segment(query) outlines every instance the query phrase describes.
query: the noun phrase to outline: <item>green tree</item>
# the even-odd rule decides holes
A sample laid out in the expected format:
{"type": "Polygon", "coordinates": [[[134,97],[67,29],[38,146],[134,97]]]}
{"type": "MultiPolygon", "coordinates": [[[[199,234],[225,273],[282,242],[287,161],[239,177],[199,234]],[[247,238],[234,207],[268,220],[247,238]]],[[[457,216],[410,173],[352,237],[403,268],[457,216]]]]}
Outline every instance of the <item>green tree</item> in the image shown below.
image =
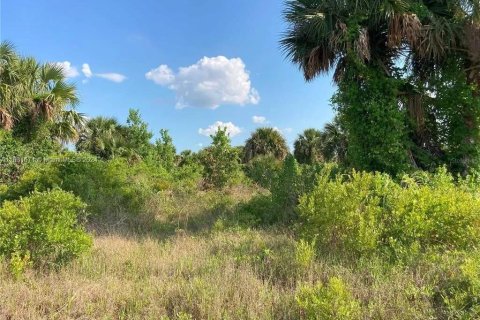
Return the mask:
{"type": "Polygon", "coordinates": [[[264,127],[266,128],[260,128],[253,132],[250,138],[246,141],[244,149],[244,161],[248,162],[257,156],[264,155],[262,156],[271,155],[280,160],[284,159],[288,153],[288,147],[285,140],[279,131],[273,128],[264,127]]]}
{"type": "Polygon", "coordinates": [[[204,179],[207,185],[217,188],[221,188],[226,186],[240,173],[240,160],[237,151],[231,145],[230,139],[226,131],[226,128],[220,129],[213,135],[211,135],[212,140],[212,144],[203,150],[201,157],[204,168],[204,179]]]}
{"type": "Polygon", "coordinates": [[[168,170],[172,170],[174,168],[176,159],[176,149],[173,143],[173,138],[169,135],[168,130],[162,129],[160,131],[160,138],[156,140],[155,145],[155,155],[156,159],[160,162],[160,164],[168,170]]]}
{"type": "Polygon", "coordinates": [[[288,154],[284,160],[282,169],[272,187],[271,191],[273,203],[278,207],[277,212],[280,213],[276,216],[277,221],[290,222],[296,217],[295,208],[298,203],[301,190],[299,182],[300,169],[294,155],[288,154]]]}
{"type": "Polygon", "coordinates": [[[404,113],[399,109],[396,93],[400,84],[390,76],[395,70],[392,57],[397,56],[401,49],[388,45],[389,35],[388,29],[391,17],[396,15],[398,7],[392,6],[385,6],[380,2],[365,2],[325,0],[288,1],[284,15],[290,27],[281,42],[288,57],[303,70],[306,80],[311,80],[319,74],[328,72],[334,68],[334,79],[339,85],[339,90],[334,100],[340,113],[349,137],[349,150],[348,154],[353,165],[362,169],[389,171],[400,171],[407,166],[408,160],[406,153],[406,129],[402,124],[404,113]]]}
{"type": "Polygon", "coordinates": [[[125,143],[125,147],[127,155],[132,156],[139,156],[144,159],[150,152],[152,147],[150,140],[154,135],[148,129],[148,124],[142,120],[139,110],[131,109],[129,111],[129,115],[127,119],[127,126],[122,128],[124,133],[125,143]]]}
{"type": "Polygon", "coordinates": [[[347,162],[354,167],[362,170],[387,172],[394,175],[400,172],[408,170],[410,166],[410,160],[408,156],[408,150],[407,129],[405,125],[405,112],[399,109],[398,100],[395,93],[398,88],[397,80],[386,76],[376,69],[363,71],[368,76],[359,83],[357,77],[350,72],[346,73],[345,78],[339,85],[339,89],[332,100],[338,108],[340,121],[347,129],[348,142],[347,153],[347,162]]]}
{"type": "MultiPolygon", "coordinates": [[[[428,82],[432,74],[442,71],[447,59],[456,59],[458,68],[466,75],[466,83],[478,86],[471,94],[478,95],[480,81],[478,45],[480,38],[480,17],[478,0],[430,1],[405,1],[399,2],[377,1],[297,0],[288,2],[284,15],[289,27],[281,43],[288,57],[302,69],[308,81],[335,68],[334,79],[339,85],[339,95],[335,98],[349,141],[349,155],[353,164],[362,168],[389,171],[397,171],[418,160],[415,153],[409,152],[409,148],[425,150],[435,156],[439,143],[431,140],[439,137],[434,134],[426,134],[425,119],[432,119],[429,123],[436,124],[435,113],[425,109],[423,99],[429,93],[422,84],[428,82]],[[409,142],[405,137],[410,130],[414,131],[409,142]],[[351,106],[354,101],[362,101],[362,105],[351,106]],[[405,67],[401,70],[397,67],[403,62],[405,67]],[[406,124],[411,121],[412,126],[402,125],[402,121],[406,124]],[[384,133],[389,135],[383,140],[384,133]]],[[[478,104],[467,106],[458,103],[458,108],[463,115],[464,138],[462,143],[474,145],[478,143],[477,125],[478,117],[472,110],[478,110],[478,104]]],[[[462,158],[471,163],[467,158],[475,157],[474,148],[466,148],[462,158]]]]}

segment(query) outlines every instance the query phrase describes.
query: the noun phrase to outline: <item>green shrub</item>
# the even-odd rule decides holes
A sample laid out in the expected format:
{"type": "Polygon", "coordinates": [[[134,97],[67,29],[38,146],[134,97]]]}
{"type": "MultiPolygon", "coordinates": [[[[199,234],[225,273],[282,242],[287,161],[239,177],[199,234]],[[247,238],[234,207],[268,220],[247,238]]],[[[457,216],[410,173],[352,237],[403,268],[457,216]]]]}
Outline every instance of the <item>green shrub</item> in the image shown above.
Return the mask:
{"type": "Polygon", "coordinates": [[[28,170],[20,177],[18,182],[10,187],[8,191],[3,194],[7,200],[15,200],[23,196],[27,196],[32,192],[37,191],[41,192],[58,187],[71,192],[78,196],[89,205],[91,212],[98,216],[119,210],[133,214],[140,212],[147,198],[155,192],[171,188],[173,178],[165,169],[141,162],[130,164],[124,159],[118,159],[107,161],[100,161],[95,157],[87,154],[77,153],[68,153],[59,156],[50,162],[38,165],[28,170]]]}
{"type": "Polygon", "coordinates": [[[62,164],[60,171],[63,182],[62,187],[66,190],[71,191],[78,195],[91,206],[93,212],[97,215],[107,215],[112,212],[119,211],[123,211],[132,214],[141,212],[146,199],[150,194],[163,188],[169,188],[165,180],[157,177],[163,172],[159,170],[155,175],[152,169],[142,162],[130,164],[124,159],[116,159],[104,162],[100,161],[91,163],[87,162],[80,163],[76,162],[62,164]]]}
{"type": "Polygon", "coordinates": [[[175,168],[172,173],[175,183],[176,187],[181,189],[188,190],[195,190],[199,185],[202,178],[203,168],[202,166],[196,163],[190,163],[192,164],[187,164],[175,168]]]}
{"type": "Polygon", "coordinates": [[[237,211],[238,215],[237,219],[238,219],[240,223],[247,226],[268,225],[277,222],[276,208],[274,206],[270,195],[259,195],[255,196],[247,202],[240,205],[237,211]]]}
{"type": "Polygon", "coordinates": [[[433,301],[442,317],[450,319],[478,319],[480,316],[480,252],[477,251],[469,254],[462,253],[459,258],[457,254],[448,255],[438,261],[434,261],[436,269],[440,271],[436,278],[439,280],[434,292],[433,301]]]}
{"type": "Polygon", "coordinates": [[[302,239],[295,245],[295,259],[297,264],[301,270],[307,270],[311,267],[314,262],[316,253],[315,250],[315,240],[310,243],[302,239]]]}
{"type": "Polygon", "coordinates": [[[204,179],[207,187],[222,188],[230,184],[233,180],[237,179],[240,173],[240,161],[237,150],[230,145],[230,139],[225,129],[221,129],[216,132],[216,134],[211,136],[212,140],[212,145],[202,151],[201,157],[204,168],[203,175],[204,173],[204,179]]]}
{"type": "Polygon", "coordinates": [[[41,161],[43,161],[56,152],[59,152],[59,144],[50,139],[45,139],[35,140],[28,143],[22,143],[19,139],[15,139],[12,135],[12,133],[0,129],[0,183],[10,184],[15,183],[24,171],[33,165],[41,161]]]}
{"type": "Polygon", "coordinates": [[[297,293],[295,299],[300,310],[301,314],[301,318],[311,320],[339,320],[343,319],[348,320],[359,319],[361,309],[358,301],[352,295],[346,287],[344,283],[340,278],[332,277],[326,286],[320,283],[315,286],[311,286],[307,285],[300,288],[297,293]]]}
{"type": "Polygon", "coordinates": [[[384,194],[389,191],[388,185],[396,186],[387,176],[376,174],[353,173],[350,181],[344,181],[342,176],[338,176],[331,182],[328,171],[322,174],[315,189],[300,200],[299,212],[304,221],[304,230],[308,236],[318,235],[318,243],[326,247],[337,250],[352,251],[361,253],[376,249],[381,235],[378,222],[381,218],[382,208],[380,207],[384,194]]]}
{"type": "Polygon", "coordinates": [[[317,185],[312,192],[303,197],[298,208],[303,221],[303,230],[308,237],[318,236],[318,243],[327,248],[357,253],[387,252],[393,259],[403,259],[418,253],[434,250],[471,249],[480,243],[480,199],[461,184],[456,184],[450,175],[443,170],[432,176],[428,176],[420,182],[407,175],[399,185],[387,175],[381,174],[353,172],[350,176],[339,176],[330,180],[328,170],[319,177],[317,185]]]}
{"type": "Polygon", "coordinates": [[[16,201],[6,201],[0,209],[0,255],[10,261],[13,273],[20,273],[27,264],[31,262],[36,267],[48,265],[59,265],[65,263],[81,254],[91,246],[91,237],[86,233],[81,224],[85,220],[86,214],[85,210],[86,206],[80,199],[72,194],[59,190],[55,190],[40,193],[36,191],[29,196],[16,201]]]}
{"type": "Polygon", "coordinates": [[[245,165],[245,170],[246,176],[263,188],[270,189],[276,180],[282,168],[282,162],[274,157],[273,155],[267,155],[265,156],[258,156],[253,159],[245,165]]]}
{"type": "Polygon", "coordinates": [[[28,195],[35,191],[41,192],[61,186],[62,182],[58,169],[50,164],[38,164],[26,170],[18,179],[16,183],[10,186],[4,194],[4,200],[15,200],[28,195]]]}
{"type": "Polygon", "coordinates": [[[0,129],[0,183],[7,183],[15,181],[21,173],[23,166],[20,162],[16,161],[18,158],[26,156],[26,151],[24,146],[18,141],[13,138],[9,132],[0,129]]]}
{"type": "Polygon", "coordinates": [[[480,242],[480,198],[463,188],[461,184],[456,184],[451,177],[444,170],[432,176],[428,184],[420,184],[408,178],[403,179],[404,188],[397,188],[398,192],[386,197],[384,215],[382,223],[384,225],[383,240],[389,247],[391,252],[401,257],[410,254],[418,249],[419,251],[466,250],[476,247],[480,242]]]}

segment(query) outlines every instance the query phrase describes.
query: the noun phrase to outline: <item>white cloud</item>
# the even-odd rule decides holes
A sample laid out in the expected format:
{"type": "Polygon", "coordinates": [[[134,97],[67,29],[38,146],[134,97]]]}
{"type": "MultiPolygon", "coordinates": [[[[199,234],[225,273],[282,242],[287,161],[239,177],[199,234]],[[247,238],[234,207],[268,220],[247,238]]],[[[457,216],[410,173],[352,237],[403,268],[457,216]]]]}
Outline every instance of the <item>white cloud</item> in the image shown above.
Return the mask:
{"type": "Polygon", "coordinates": [[[85,77],[89,78],[93,75],[91,70],[89,64],[85,63],[82,66],[82,73],[83,73],[85,77]]]}
{"type": "MultiPolygon", "coordinates": [[[[82,72],[86,78],[97,77],[105,79],[113,82],[120,83],[127,79],[127,77],[121,74],[117,73],[104,73],[94,74],[91,69],[89,65],[90,64],[84,63],[82,66],[82,72]]],[[[83,83],[84,83],[88,82],[84,80],[83,83]]]]}
{"type": "Polygon", "coordinates": [[[80,74],[75,66],[72,66],[71,62],[67,61],[62,61],[64,62],[59,62],[53,63],[56,65],[62,68],[63,73],[66,78],[73,78],[78,76],[80,74]]]}
{"type": "Polygon", "coordinates": [[[204,129],[200,128],[198,131],[199,134],[206,136],[214,135],[221,127],[221,129],[226,128],[227,133],[230,137],[234,137],[242,132],[242,130],[231,122],[226,122],[216,121],[215,123],[204,129]]]}
{"type": "Polygon", "coordinates": [[[174,75],[172,70],[166,65],[161,65],[157,68],[153,69],[145,74],[145,76],[148,80],[152,80],[154,83],[165,86],[173,83],[175,79],[175,75],[174,75]]]}
{"type": "Polygon", "coordinates": [[[253,123],[258,124],[265,124],[269,122],[267,120],[266,117],[262,116],[253,116],[252,119],[253,123]]]}
{"type": "Polygon", "coordinates": [[[96,77],[98,77],[106,79],[113,82],[120,83],[126,80],[126,76],[116,73],[104,73],[100,74],[95,74],[96,77]]]}
{"type": "Polygon", "coordinates": [[[291,128],[284,128],[282,129],[275,126],[275,127],[272,128],[282,134],[287,134],[292,132],[294,130],[291,128]]]}
{"type": "Polygon", "coordinates": [[[260,97],[257,91],[252,87],[248,71],[245,69],[245,65],[240,58],[235,58],[229,59],[223,56],[216,57],[204,57],[196,63],[190,66],[180,68],[176,75],[167,65],[162,65],[146,73],[145,77],[159,85],[166,86],[176,93],[177,99],[176,108],[193,107],[201,107],[214,109],[222,105],[235,105],[258,104],[260,97]]]}

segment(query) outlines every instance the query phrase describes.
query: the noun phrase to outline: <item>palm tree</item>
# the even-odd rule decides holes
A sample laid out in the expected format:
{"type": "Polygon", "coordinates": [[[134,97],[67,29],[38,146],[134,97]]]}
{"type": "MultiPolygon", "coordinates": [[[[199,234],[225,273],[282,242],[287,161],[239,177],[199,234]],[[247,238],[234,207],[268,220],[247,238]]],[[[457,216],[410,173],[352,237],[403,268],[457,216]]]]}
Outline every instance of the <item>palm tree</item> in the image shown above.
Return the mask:
{"type": "MultiPolygon", "coordinates": [[[[300,67],[308,82],[320,74],[334,70],[334,82],[341,83],[348,71],[349,78],[360,87],[365,86],[365,80],[370,76],[367,70],[377,70],[387,78],[402,79],[398,74],[398,66],[404,61],[408,73],[415,80],[396,90],[399,105],[406,109],[412,123],[419,146],[423,147],[436,134],[427,134],[425,124],[426,118],[436,123],[434,113],[427,114],[422,97],[428,93],[419,84],[426,83],[431,74],[442,70],[446,60],[454,58],[466,74],[468,83],[477,84],[476,95],[480,97],[480,7],[478,0],[424,1],[407,0],[403,1],[378,0],[374,1],[334,0],[295,0],[287,2],[284,16],[289,26],[281,42],[287,57],[300,67]]],[[[464,139],[471,142],[478,140],[471,137],[478,125],[474,114],[466,112],[464,121],[466,130],[472,132],[464,139]]],[[[353,141],[361,141],[362,137],[351,134],[353,141]]],[[[366,156],[370,150],[363,150],[366,156]]]]}
{"type": "Polygon", "coordinates": [[[245,143],[244,152],[244,161],[248,162],[255,157],[261,155],[271,155],[280,160],[284,159],[288,153],[288,148],[285,140],[279,131],[273,128],[266,127],[257,129],[245,143]]]}
{"type": "Polygon", "coordinates": [[[294,143],[294,155],[296,159],[299,163],[306,164],[304,163],[311,164],[323,160],[322,149],[322,134],[319,130],[313,129],[306,129],[303,133],[299,135],[297,139],[294,143]]]}
{"type": "Polygon", "coordinates": [[[386,74],[391,74],[395,63],[401,55],[408,54],[417,68],[433,67],[451,54],[465,53],[470,61],[471,71],[476,71],[474,75],[479,76],[480,48],[480,6],[477,0],[430,1],[395,1],[383,0],[371,1],[341,0],[287,0],[284,16],[290,27],[285,34],[281,42],[286,55],[303,70],[306,80],[311,80],[319,74],[335,69],[334,80],[338,82],[342,77],[347,66],[358,63],[382,68],[386,74]]]}
{"type": "MultiPolygon", "coordinates": [[[[287,8],[283,14],[290,27],[280,42],[287,56],[303,70],[306,81],[311,80],[321,73],[326,73],[334,69],[334,79],[337,83],[342,79],[348,66],[357,63],[373,66],[382,69],[385,73],[390,74],[393,66],[393,59],[401,49],[395,46],[389,46],[389,38],[405,30],[390,30],[389,27],[397,16],[401,15],[402,7],[401,3],[384,1],[298,0],[286,2],[287,8]]],[[[417,19],[411,19],[406,26],[406,30],[415,29],[418,24],[417,19]]]]}
{"type": "Polygon", "coordinates": [[[110,159],[118,155],[123,144],[123,138],[120,132],[120,125],[115,118],[97,117],[88,121],[85,127],[82,131],[76,144],[76,149],[79,151],[85,151],[104,159],[110,159]]]}
{"type": "Polygon", "coordinates": [[[53,64],[39,64],[35,59],[20,57],[15,51],[13,45],[7,42],[0,43],[0,127],[7,130],[13,129],[16,123],[30,117],[31,123],[58,121],[65,117],[74,120],[77,116],[73,117],[73,111],[69,110],[66,114],[62,114],[67,106],[74,107],[79,101],[76,91],[76,87],[72,84],[67,83],[61,67],[53,64]]]}
{"type": "Polygon", "coordinates": [[[64,143],[77,141],[81,133],[84,129],[86,125],[86,116],[82,113],[80,113],[74,110],[63,110],[60,114],[56,116],[51,127],[51,131],[52,137],[57,139],[64,143]]]}
{"type": "Polygon", "coordinates": [[[345,133],[341,127],[337,118],[336,118],[331,122],[326,124],[321,134],[322,146],[321,150],[323,157],[326,161],[335,161],[340,163],[344,163],[346,158],[347,146],[347,137],[345,133]]]}
{"type": "Polygon", "coordinates": [[[8,42],[2,42],[0,45],[0,128],[9,130],[13,127],[15,119],[21,114],[21,104],[25,96],[25,87],[26,79],[21,77],[22,76],[18,71],[19,57],[16,53],[12,44],[8,42]]]}
{"type": "Polygon", "coordinates": [[[39,116],[44,120],[49,121],[51,120],[67,106],[74,106],[78,104],[79,100],[76,94],[76,87],[72,84],[66,83],[62,68],[59,66],[51,64],[46,64],[39,66],[35,66],[29,62],[26,62],[30,65],[26,67],[36,74],[36,79],[31,85],[30,92],[31,90],[32,116],[35,118],[39,116]]]}

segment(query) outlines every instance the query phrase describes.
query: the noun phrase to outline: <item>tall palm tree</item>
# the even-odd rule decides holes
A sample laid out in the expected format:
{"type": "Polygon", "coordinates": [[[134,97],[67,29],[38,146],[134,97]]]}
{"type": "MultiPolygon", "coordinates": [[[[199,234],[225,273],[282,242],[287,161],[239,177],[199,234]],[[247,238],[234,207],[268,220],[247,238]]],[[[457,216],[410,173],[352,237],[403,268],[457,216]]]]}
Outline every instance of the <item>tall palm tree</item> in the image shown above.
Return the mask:
{"type": "Polygon", "coordinates": [[[116,119],[113,118],[97,117],[88,121],[85,127],[82,131],[76,144],[76,149],[79,151],[85,151],[104,159],[110,159],[115,157],[120,151],[123,142],[123,138],[120,132],[120,126],[116,119]]]}
{"type": "Polygon", "coordinates": [[[272,155],[276,158],[280,160],[284,159],[288,153],[288,147],[285,140],[279,131],[273,128],[266,127],[257,129],[245,143],[244,152],[244,161],[248,162],[258,155],[272,155]]]}
{"type": "MultiPolygon", "coordinates": [[[[392,73],[393,59],[401,49],[395,46],[389,46],[389,38],[395,34],[405,31],[389,29],[395,19],[404,10],[402,1],[369,1],[337,0],[295,0],[287,1],[284,15],[289,27],[282,40],[281,44],[287,56],[303,70],[306,81],[311,80],[320,74],[334,70],[334,81],[339,82],[342,78],[348,65],[358,63],[378,67],[388,74],[392,73]]],[[[405,20],[405,30],[414,30],[418,24],[417,19],[405,20]]]]}
{"type": "MultiPolygon", "coordinates": [[[[430,74],[441,71],[446,60],[454,58],[459,59],[459,65],[467,75],[467,82],[477,85],[476,95],[480,97],[480,6],[478,0],[453,0],[449,1],[415,0],[382,0],[368,1],[346,0],[287,0],[284,15],[289,27],[281,42],[287,57],[300,67],[308,82],[320,74],[334,70],[334,82],[341,83],[348,69],[350,77],[361,87],[364,79],[369,77],[365,70],[378,70],[388,78],[402,79],[398,74],[398,66],[406,61],[407,75],[412,75],[416,80],[396,89],[400,106],[406,109],[415,130],[416,142],[420,147],[431,144],[432,134],[428,134],[425,124],[426,119],[431,119],[435,123],[434,115],[425,110],[423,98],[427,93],[419,84],[427,82],[430,74]]],[[[474,132],[478,125],[476,115],[466,112],[464,122],[467,131],[474,132]]],[[[467,135],[465,141],[471,142],[479,140],[467,135]]]]}
{"type": "Polygon", "coordinates": [[[294,155],[296,159],[299,163],[306,163],[311,164],[323,160],[322,149],[322,133],[318,130],[312,128],[310,129],[306,129],[303,133],[299,135],[297,139],[294,143],[294,155]]]}
{"type": "Polygon", "coordinates": [[[334,80],[338,82],[343,76],[346,66],[355,62],[382,68],[388,74],[392,74],[395,62],[406,53],[412,59],[417,68],[433,67],[435,62],[440,62],[451,54],[464,53],[472,60],[471,67],[478,75],[480,40],[480,7],[477,0],[459,0],[445,1],[383,0],[367,1],[345,0],[287,0],[284,15],[289,27],[282,40],[281,44],[287,56],[303,70],[307,80],[311,80],[319,74],[335,69],[334,80]]]}

